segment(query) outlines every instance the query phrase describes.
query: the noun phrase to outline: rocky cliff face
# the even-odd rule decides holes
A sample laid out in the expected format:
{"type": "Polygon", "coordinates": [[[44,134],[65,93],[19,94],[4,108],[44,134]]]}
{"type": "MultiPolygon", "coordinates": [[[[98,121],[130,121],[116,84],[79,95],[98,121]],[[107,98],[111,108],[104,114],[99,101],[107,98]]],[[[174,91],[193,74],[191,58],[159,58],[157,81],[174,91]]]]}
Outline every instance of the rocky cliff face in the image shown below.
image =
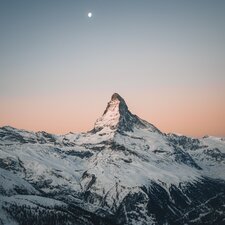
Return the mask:
{"type": "Polygon", "coordinates": [[[64,135],[55,135],[44,132],[31,132],[10,127],[0,127],[0,224],[32,224],[55,224],[172,224],[224,224],[225,220],[225,142],[222,138],[208,137],[198,139],[170,134],[164,134],[153,125],[141,119],[130,112],[123,98],[115,93],[108,104],[102,116],[96,122],[92,131],[85,133],[71,133],[64,135]]]}

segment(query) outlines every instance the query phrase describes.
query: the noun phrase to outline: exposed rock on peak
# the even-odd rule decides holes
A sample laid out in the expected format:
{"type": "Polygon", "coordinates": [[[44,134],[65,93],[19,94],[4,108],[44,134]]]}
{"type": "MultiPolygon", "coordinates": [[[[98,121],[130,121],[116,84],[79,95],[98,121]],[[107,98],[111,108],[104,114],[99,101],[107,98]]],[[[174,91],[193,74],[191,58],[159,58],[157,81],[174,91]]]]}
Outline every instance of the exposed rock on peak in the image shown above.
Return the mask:
{"type": "Polygon", "coordinates": [[[111,98],[111,101],[116,100],[122,101],[125,102],[123,98],[117,93],[114,93],[111,98]]]}
{"type": "Polygon", "coordinates": [[[125,114],[128,110],[128,108],[125,101],[119,94],[115,93],[114,93],[111,98],[111,100],[108,104],[105,111],[104,111],[103,115],[107,114],[109,112],[119,113],[120,115],[125,114]]]}
{"type": "Polygon", "coordinates": [[[115,93],[114,93],[111,98],[103,114],[96,122],[94,127],[94,131],[97,132],[103,129],[106,129],[115,130],[119,132],[133,131],[134,128],[143,128],[148,129],[152,131],[160,132],[158,129],[151,124],[141,119],[137,116],[133,114],[129,111],[128,107],[125,101],[119,94],[115,93]]]}

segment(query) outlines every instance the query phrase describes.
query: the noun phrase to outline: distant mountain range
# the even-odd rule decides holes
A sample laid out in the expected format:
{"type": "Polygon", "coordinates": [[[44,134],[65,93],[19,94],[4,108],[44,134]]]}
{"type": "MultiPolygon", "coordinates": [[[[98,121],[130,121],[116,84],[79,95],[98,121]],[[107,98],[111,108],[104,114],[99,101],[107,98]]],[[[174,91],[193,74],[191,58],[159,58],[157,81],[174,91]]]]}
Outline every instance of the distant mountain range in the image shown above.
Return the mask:
{"type": "Polygon", "coordinates": [[[8,126],[0,128],[0,225],[7,225],[136,225],[149,225],[153,224],[166,225],[179,225],[188,224],[195,225],[206,224],[225,225],[225,139],[214,137],[204,137],[199,139],[163,133],[153,125],[131,113],[122,97],[115,93],[111,98],[104,113],[96,122],[92,130],[85,133],[71,133],[64,135],[56,135],[43,132],[32,132],[13,128],[8,126]]]}

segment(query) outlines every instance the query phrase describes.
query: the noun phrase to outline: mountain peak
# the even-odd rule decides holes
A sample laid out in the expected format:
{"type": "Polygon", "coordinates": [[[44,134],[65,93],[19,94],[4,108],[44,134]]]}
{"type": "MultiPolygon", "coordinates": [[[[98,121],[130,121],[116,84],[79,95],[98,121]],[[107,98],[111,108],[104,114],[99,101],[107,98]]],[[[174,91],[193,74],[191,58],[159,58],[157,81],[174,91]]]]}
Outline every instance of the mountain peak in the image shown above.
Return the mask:
{"type": "Polygon", "coordinates": [[[118,93],[114,93],[111,98],[111,101],[115,100],[124,101],[124,100],[118,93]]]}
{"type": "Polygon", "coordinates": [[[125,101],[118,93],[114,93],[111,97],[111,99],[108,103],[106,108],[103,114],[96,122],[93,131],[96,132],[107,129],[120,132],[133,131],[134,128],[146,128],[152,131],[156,131],[161,132],[151,124],[141,119],[137,116],[133,114],[129,111],[128,107],[125,101]]]}
{"type": "Polygon", "coordinates": [[[111,115],[111,117],[114,112],[114,115],[120,114],[121,115],[127,112],[128,110],[128,109],[127,105],[125,101],[118,93],[114,93],[111,98],[110,102],[108,102],[108,104],[105,111],[104,111],[103,115],[107,114],[108,113],[112,114],[111,115]]]}

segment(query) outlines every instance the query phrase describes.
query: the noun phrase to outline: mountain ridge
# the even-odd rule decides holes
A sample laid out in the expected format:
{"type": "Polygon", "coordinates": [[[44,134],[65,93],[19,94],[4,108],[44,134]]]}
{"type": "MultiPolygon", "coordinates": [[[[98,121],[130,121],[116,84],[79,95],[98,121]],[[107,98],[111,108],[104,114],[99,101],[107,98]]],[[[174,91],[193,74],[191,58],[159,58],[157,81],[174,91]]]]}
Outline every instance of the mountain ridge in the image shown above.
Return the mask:
{"type": "Polygon", "coordinates": [[[164,134],[153,125],[141,119],[130,112],[124,99],[114,92],[103,114],[95,123],[93,130],[85,133],[70,133],[63,135],[56,135],[45,132],[31,132],[14,128],[7,126],[0,128],[0,220],[1,224],[29,224],[27,218],[33,218],[36,224],[58,224],[91,224],[120,225],[125,224],[129,225],[166,224],[174,225],[189,224],[223,224],[225,220],[225,192],[225,143],[223,139],[211,137],[200,138],[200,139],[172,134],[164,134]]]}

